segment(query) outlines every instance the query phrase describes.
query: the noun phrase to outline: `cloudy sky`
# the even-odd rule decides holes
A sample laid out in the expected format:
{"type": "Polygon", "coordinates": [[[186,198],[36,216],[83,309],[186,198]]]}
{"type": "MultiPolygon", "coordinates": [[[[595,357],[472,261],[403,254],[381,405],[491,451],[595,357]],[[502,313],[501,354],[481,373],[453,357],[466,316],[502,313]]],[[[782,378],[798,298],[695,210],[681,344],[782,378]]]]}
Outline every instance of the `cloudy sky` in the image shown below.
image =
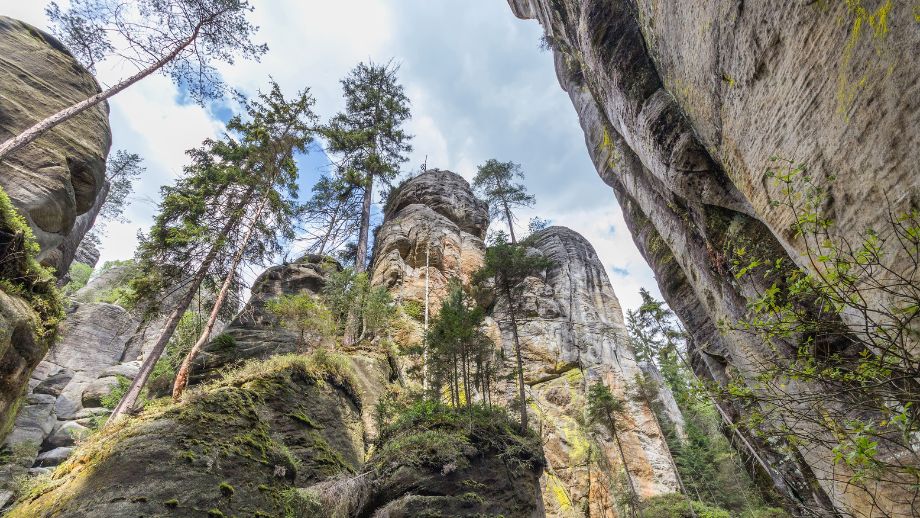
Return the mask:
{"type": "MultiPolygon", "coordinates": [[[[645,286],[657,294],[651,272],[634,245],[611,190],[602,183],[589,160],[575,112],[556,80],[550,53],[539,50],[540,27],[535,21],[517,20],[503,0],[333,0],[254,0],[253,22],[261,28],[256,39],[269,45],[269,52],[258,62],[241,62],[221,70],[227,82],[249,95],[266,86],[271,75],[288,94],[308,86],[316,99],[316,111],[324,120],[343,107],[338,80],[360,61],[384,62],[392,59],[401,65],[399,76],[412,102],[413,153],[405,168],[415,170],[427,159],[428,166],[452,170],[471,180],[479,164],[490,158],[521,163],[529,188],[538,200],[535,208],[521,213],[522,227],[534,214],[580,232],[594,245],[625,308],[638,306],[638,287],[645,286]]],[[[205,137],[218,135],[223,126],[218,111],[183,102],[175,86],[164,76],[149,77],[111,100],[112,147],[141,154],[147,168],[126,213],[131,223],[109,225],[101,261],[131,257],[139,230],[149,226],[160,187],[176,177],[185,162],[185,150],[197,146],[205,137]]],[[[0,12],[47,29],[43,0],[0,0],[0,12]]],[[[326,161],[320,150],[301,162],[303,181],[306,188],[319,176],[326,161]]],[[[114,62],[99,68],[100,81],[110,85],[131,70],[114,62]]]]}

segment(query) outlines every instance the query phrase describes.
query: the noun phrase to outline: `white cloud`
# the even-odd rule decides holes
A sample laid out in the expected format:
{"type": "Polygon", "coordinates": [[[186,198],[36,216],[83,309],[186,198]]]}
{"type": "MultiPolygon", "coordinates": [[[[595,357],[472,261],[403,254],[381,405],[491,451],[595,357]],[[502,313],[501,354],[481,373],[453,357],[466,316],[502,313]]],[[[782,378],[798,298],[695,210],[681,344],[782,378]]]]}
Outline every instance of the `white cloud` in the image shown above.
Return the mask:
{"type": "MultiPolygon", "coordinates": [[[[654,288],[653,276],[633,243],[611,190],[600,181],[588,157],[578,119],[567,97],[556,82],[551,54],[538,50],[539,25],[514,18],[505,2],[452,2],[429,0],[255,0],[252,21],[261,28],[255,40],[268,43],[270,49],[260,62],[239,61],[233,66],[220,67],[228,83],[250,94],[266,86],[270,75],[289,93],[309,86],[317,101],[316,110],[323,120],[342,108],[339,80],[360,61],[384,62],[392,58],[401,65],[400,77],[412,102],[413,118],[408,128],[414,135],[414,150],[406,167],[414,169],[428,156],[428,166],[455,170],[471,180],[479,164],[490,158],[520,162],[527,175],[528,188],[537,196],[537,207],[520,215],[523,223],[534,214],[581,232],[595,247],[625,308],[638,306],[638,287],[654,288]]],[[[220,123],[202,107],[178,104],[176,87],[166,77],[149,77],[112,100],[112,123],[115,145],[144,155],[148,169],[128,214],[133,223],[110,225],[103,259],[129,257],[134,247],[136,231],[149,225],[160,186],[172,180],[185,162],[184,151],[220,131],[220,123]]],[[[0,0],[0,10],[44,28],[44,1],[0,0]]],[[[111,83],[128,70],[102,70],[102,79],[111,83]]]]}

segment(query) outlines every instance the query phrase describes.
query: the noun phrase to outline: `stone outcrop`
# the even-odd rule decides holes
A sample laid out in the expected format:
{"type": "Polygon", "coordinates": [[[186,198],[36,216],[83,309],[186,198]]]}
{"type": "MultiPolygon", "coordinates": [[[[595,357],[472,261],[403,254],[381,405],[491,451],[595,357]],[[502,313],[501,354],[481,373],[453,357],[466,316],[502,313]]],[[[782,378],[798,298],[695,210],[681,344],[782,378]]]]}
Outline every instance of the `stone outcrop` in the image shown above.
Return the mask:
{"type": "MultiPolygon", "coordinates": [[[[84,233],[88,230],[104,200],[105,160],[111,142],[107,104],[102,104],[51,130],[32,144],[4,159],[0,165],[0,188],[29,225],[40,248],[37,258],[55,269],[59,277],[65,273],[84,233]]],[[[98,92],[99,87],[94,79],[57,40],[32,26],[0,15],[0,141],[4,141],[46,116],[98,92]]],[[[48,336],[40,336],[32,330],[54,327],[53,319],[37,304],[34,286],[24,286],[26,296],[11,292],[0,292],[0,438],[8,431],[32,371],[45,354],[50,342],[48,336]]],[[[15,263],[10,254],[22,247],[23,233],[10,221],[0,221],[0,254],[3,258],[2,280],[11,282],[15,289],[28,275],[23,271],[8,271],[15,263]]],[[[13,219],[4,210],[0,218],[13,219]]]]}
{"type": "Polygon", "coordinates": [[[453,172],[432,169],[406,181],[391,194],[385,207],[384,222],[377,231],[371,277],[373,284],[386,287],[397,301],[425,302],[425,276],[429,274],[430,307],[437,310],[446,294],[449,282],[455,278],[464,283],[469,283],[471,275],[482,265],[485,249],[483,241],[489,223],[487,205],[476,198],[465,179],[453,172]]]}
{"type": "MultiPolygon", "coordinates": [[[[541,483],[547,516],[619,516],[618,498],[628,497],[628,490],[622,479],[623,463],[614,438],[605,427],[590,428],[583,425],[589,386],[598,381],[606,385],[614,396],[625,403],[625,411],[618,435],[631,478],[641,499],[677,491],[677,481],[664,438],[651,409],[638,387],[639,368],[626,332],[622,311],[604,268],[592,246],[578,233],[563,227],[550,227],[531,236],[527,241],[533,252],[552,260],[552,266],[540,275],[526,279],[518,320],[531,414],[541,435],[547,464],[541,483]]],[[[492,313],[509,368],[514,357],[513,341],[505,301],[499,298],[492,313]]]]}
{"type": "MultiPolygon", "coordinates": [[[[781,259],[811,270],[806,242],[790,228],[795,216],[781,204],[784,186],[766,176],[767,170],[788,163],[806,165],[812,185],[828,194],[817,210],[820,217],[833,220],[832,238],[858,244],[865,229],[890,229],[889,215],[917,209],[920,155],[920,71],[915,60],[920,48],[915,9],[909,3],[884,1],[783,3],[652,0],[602,2],[597,0],[508,0],[516,16],[539,20],[554,51],[557,75],[578,113],[590,154],[602,179],[613,188],[635,241],[656,274],[662,294],[692,334],[694,369],[703,377],[722,383],[752,379],[771,352],[749,334],[717,331],[717,322],[737,322],[747,312],[747,302],[768,286],[734,279],[728,258],[736,248],[747,246],[768,263],[781,259]]],[[[854,483],[829,448],[818,445],[766,444],[747,436],[756,451],[742,452],[765,461],[767,473],[792,508],[860,516],[910,516],[912,496],[888,480],[864,487],[854,483]]],[[[883,266],[909,275],[913,264],[894,250],[887,250],[883,266]]],[[[884,294],[868,293],[866,303],[876,310],[886,303],[884,294]]],[[[800,176],[792,186],[804,192],[808,187],[800,176]]],[[[737,417],[739,409],[726,405],[727,412],[737,417]]],[[[790,390],[791,404],[796,402],[794,385],[790,390]]],[[[849,314],[843,320],[859,325],[849,314]]]]}
{"type": "MultiPolygon", "coordinates": [[[[39,260],[65,273],[84,233],[88,231],[104,199],[106,158],[111,142],[107,103],[103,102],[67,122],[57,126],[28,146],[14,153],[0,164],[0,184],[32,228],[41,249],[39,260]]],[[[99,92],[99,85],[58,40],[31,25],[6,17],[0,18],[0,140],[5,140],[62,109],[99,92]]]]}

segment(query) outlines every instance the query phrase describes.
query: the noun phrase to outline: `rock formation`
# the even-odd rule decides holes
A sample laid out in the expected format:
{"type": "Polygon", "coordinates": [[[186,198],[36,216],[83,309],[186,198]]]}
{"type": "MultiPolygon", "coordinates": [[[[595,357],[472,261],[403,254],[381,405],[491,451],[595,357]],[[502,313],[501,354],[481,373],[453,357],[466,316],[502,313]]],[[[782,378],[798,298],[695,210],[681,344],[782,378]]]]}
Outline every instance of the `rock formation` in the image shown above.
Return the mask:
{"type": "Polygon", "coordinates": [[[482,264],[485,248],[483,241],[488,225],[488,209],[485,203],[476,198],[465,179],[453,172],[432,169],[406,181],[391,194],[385,207],[384,222],[376,232],[374,259],[371,271],[372,284],[386,287],[398,301],[425,302],[425,277],[429,274],[430,308],[439,308],[452,278],[468,284],[471,276],[482,264]]]}
{"type": "MultiPolygon", "coordinates": [[[[766,263],[782,259],[813,271],[806,242],[789,227],[796,216],[781,204],[783,187],[764,173],[778,162],[806,165],[812,185],[829,194],[817,209],[819,217],[832,219],[834,239],[858,244],[865,229],[889,229],[889,215],[917,209],[920,155],[920,69],[915,61],[920,49],[915,10],[909,3],[884,1],[784,3],[689,1],[508,0],[516,16],[539,20],[553,49],[559,82],[572,100],[585,133],[588,150],[602,179],[613,188],[636,242],[656,274],[662,294],[692,334],[694,368],[701,377],[722,383],[756,377],[758,363],[766,361],[771,352],[749,334],[717,331],[717,322],[735,322],[746,314],[747,302],[766,287],[736,281],[727,258],[738,247],[751,246],[766,263]]],[[[744,440],[757,450],[744,452],[764,460],[776,488],[789,498],[789,506],[857,516],[908,516],[912,497],[888,480],[867,488],[856,486],[828,448],[808,445],[768,445],[749,436],[744,440]]],[[[882,262],[894,271],[908,274],[912,264],[890,249],[882,262]]],[[[882,306],[885,294],[870,293],[866,301],[871,309],[882,306]]],[[[739,410],[723,403],[723,409],[735,419],[739,410]]],[[[807,189],[800,177],[792,187],[807,189]]]]}
{"type": "MultiPolygon", "coordinates": [[[[662,433],[649,406],[638,389],[637,378],[641,373],[628,338],[621,308],[604,268],[592,246],[578,233],[563,227],[550,227],[528,238],[529,247],[552,261],[553,265],[541,275],[527,278],[519,325],[527,386],[536,428],[540,431],[547,463],[541,483],[547,516],[618,516],[618,498],[628,497],[628,490],[622,479],[623,464],[614,439],[607,429],[590,429],[583,424],[588,389],[594,382],[603,382],[626,406],[619,434],[630,475],[640,499],[677,491],[677,480],[662,433]]],[[[514,359],[513,343],[504,299],[499,298],[492,314],[499,329],[505,358],[514,359]]]]}
{"type": "MultiPolygon", "coordinates": [[[[0,165],[0,187],[30,227],[40,248],[38,259],[57,270],[59,277],[66,272],[84,233],[88,230],[104,200],[105,160],[111,142],[107,104],[103,103],[68,122],[58,126],[25,148],[6,158],[0,165]]],[[[100,91],[96,81],[57,40],[32,26],[6,17],[0,17],[0,140],[5,140],[46,116],[100,91]]],[[[32,298],[5,289],[0,295],[0,410],[0,438],[7,433],[32,370],[43,357],[49,345],[49,336],[40,336],[33,330],[54,327],[53,320],[41,306],[50,301],[37,299],[31,286],[24,289],[32,298]]],[[[24,271],[6,271],[15,264],[10,255],[23,245],[21,231],[10,228],[13,221],[0,221],[0,245],[4,266],[1,280],[19,283],[24,276],[24,271]]],[[[11,220],[11,216],[3,212],[0,219],[11,220]]]]}
{"type": "MultiPolygon", "coordinates": [[[[104,199],[106,158],[111,142],[107,103],[103,102],[53,129],[25,148],[6,158],[0,166],[0,184],[32,228],[41,249],[39,260],[65,273],[84,233],[88,231],[104,199]]],[[[0,139],[5,140],[59,110],[100,92],[99,86],[93,76],[83,68],[64,46],[50,35],[25,23],[6,17],[0,17],[0,96],[3,100],[0,110],[0,139]]]]}

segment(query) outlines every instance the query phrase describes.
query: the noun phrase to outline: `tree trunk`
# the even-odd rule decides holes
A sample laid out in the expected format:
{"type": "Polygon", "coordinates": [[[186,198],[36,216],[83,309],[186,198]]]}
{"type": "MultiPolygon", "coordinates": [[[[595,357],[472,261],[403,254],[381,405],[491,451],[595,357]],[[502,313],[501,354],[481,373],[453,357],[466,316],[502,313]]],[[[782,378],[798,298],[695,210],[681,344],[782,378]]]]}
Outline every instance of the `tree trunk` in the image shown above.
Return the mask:
{"type": "Polygon", "coordinates": [[[371,210],[373,190],[373,175],[368,175],[367,185],[365,188],[365,194],[362,203],[362,210],[361,223],[359,229],[359,236],[357,246],[356,260],[355,269],[356,273],[361,273],[366,271],[367,253],[371,210]]]}
{"type": "Polygon", "coordinates": [[[521,423],[522,433],[526,433],[528,426],[528,419],[526,403],[522,356],[514,308],[513,300],[511,296],[511,292],[506,279],[503,284],[508,303],[508,308],[511,324],[515,348],[520,405],[521,423]]]}
{"type": "Polygon", "coordinates": [[[633,518],[637,517],[638,496],[630,474],[623,449],[617,432],[615,423],[612,417],[608,416],[610,420],[610,429],[616,444],[627,480],[631,496],[631,514],[633,518]]]}
{"type": "Polygon", "coordinates": [[[214,245],[199,267],[194,276],[186,294],[175,307],[157,341],[151,351],[145,359],[127,392],[119,402],[108,420],[107,425],[114,422],[128,412],[132,410],[156,363],[162,355],[178,324],[197,292],[220,249],[218,245],[223,239],[238,222],[238,218],[230,218],[222,229],[214,245]]]}
{"type": "Polygon", "coordinates": [[[242,240],[239,248],[232,259],[229,269],[211,311],[207,324],[196,342],[184,359],[175,379],[172,396],[174,401],[178,401],[187,386],[191,364],[194,359],[208,340],[215,325],[223,304],[227,296],[238,266],[253,235],[260,217],[268,201],[268,194],[264,195],[248,229],[242,240]]]}
{"type": "Polygon", "coordinates": [[[517,244],[515,235],[513,227],[513,220],[511,212],[507,201],[502,202],[504,206],[504,210],[508,226],[512,244],[517,244]]]}
{"type": "Polygon", "coordinates": [[[198,24],[190,37],[183,41],[168,54],[148,67],[109,88],[71,106],[67,107],[35,124],[18,135],[0,144],[0,162],[8,155],[32,142],[54,127],[76,116],[99,103],[113,96],[158,70],[173,59],[196,39],[202,26],[207,21],[203,21],[198,24]]]}

